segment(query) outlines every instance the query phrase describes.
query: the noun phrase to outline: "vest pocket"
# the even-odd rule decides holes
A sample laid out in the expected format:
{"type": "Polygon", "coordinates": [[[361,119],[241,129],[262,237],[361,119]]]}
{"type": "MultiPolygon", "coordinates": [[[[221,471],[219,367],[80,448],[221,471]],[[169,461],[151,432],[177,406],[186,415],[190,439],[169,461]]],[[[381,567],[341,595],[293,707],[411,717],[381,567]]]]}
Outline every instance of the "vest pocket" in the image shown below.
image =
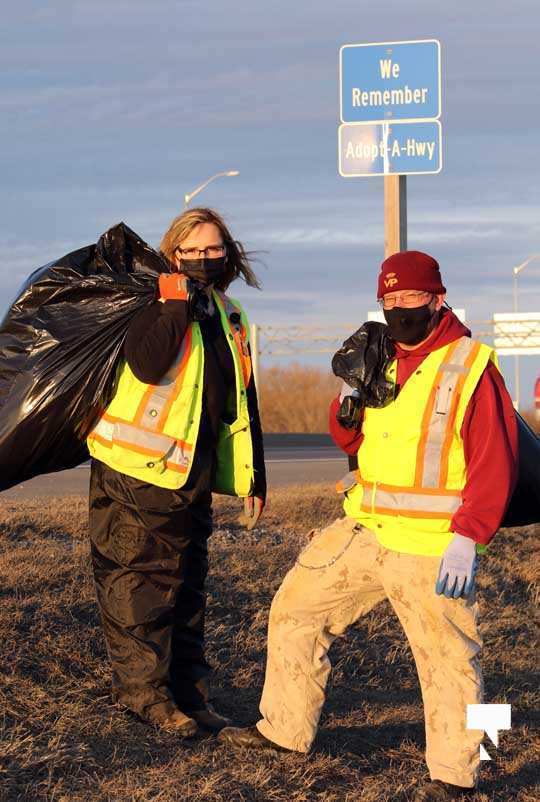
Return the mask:
{"type": "Polygon", "coordinates": [[[163,473],[166,469],[167,460],[171,458],[175,450],[176,441],[169,436],[144,430],[132,425],[121,422],[116,422],[113,427],[112,442],[112,454],[114,461],[128,468],[145,469],[157,474],[163,473]]]}
{"type": "Polygon", "coordinates": [[[212,491],[219,494],[246,497],[253,491],[253,464],[251,435],[249,422],[238,419],[233,424],[228,424],[221,421],[218,439],[216,458],[216,472],[212,491]]]}
{"type": "Polygon", "coordinates": [[[138,452],[124,446],[113,444],[112,451],[112,456],[114,463],[127,468],[146,469],[151,471],[156,474],[161,474],[166,470],[165,455],[146,454],[138,452]]]}

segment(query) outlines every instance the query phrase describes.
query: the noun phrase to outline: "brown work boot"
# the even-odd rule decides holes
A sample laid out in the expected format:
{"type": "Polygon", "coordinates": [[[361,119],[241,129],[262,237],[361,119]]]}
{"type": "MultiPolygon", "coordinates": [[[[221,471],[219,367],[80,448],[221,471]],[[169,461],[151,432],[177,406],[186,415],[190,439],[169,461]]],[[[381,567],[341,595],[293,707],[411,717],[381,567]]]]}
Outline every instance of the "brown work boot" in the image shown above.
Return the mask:
{"type": "Polygon", "coordinates": [[[465,799],[467,795],[475,792],[475,788],[469,788],[463,787],[437,780],[433,780],[426,783],[420,787],[413,798],[413,802],[448,802],[455,799],[465,799]]]}
{"type": "Polygon", "coordinates": [[[218,739],[222,744],[230,746],[251,749],[264,749],[285,752],[293,751],[280,746],[263,736],[255,726],[241,728],[237,727],[228,727],[222,730],[218,735],[218,739]]]}
{"type": "Polygon", "coordinates": [[[157,727],[161,730],[169,733],[173,733],[183,738],[193,737],[196,733],[198,728],[195,720],[178,709],[167,715],[149,715],[144,721],[157,727]]]}
{"type": "Polygon", "coordinates": [[[217,712],[211,703],[206,703],[204,708],[189,711],[189,716],[202,728],[213,733],[218,733],[225,728],[229,727],[233,724],[232,720],[224,716],[217,712]]]}

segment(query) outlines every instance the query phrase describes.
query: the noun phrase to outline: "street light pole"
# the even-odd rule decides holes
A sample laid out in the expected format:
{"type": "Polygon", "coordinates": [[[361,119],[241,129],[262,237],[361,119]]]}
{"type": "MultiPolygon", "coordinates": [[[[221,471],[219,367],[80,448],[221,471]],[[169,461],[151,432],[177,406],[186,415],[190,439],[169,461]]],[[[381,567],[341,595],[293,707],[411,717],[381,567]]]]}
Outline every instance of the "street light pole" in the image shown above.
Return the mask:
{"type": "MultiPolygon", "coordinates": [[[[513,267],[513,311],[517,318],[518,311],[518,275],[529,263],[538,258],[540,258],[540,254],[533,254],[523,262],[517,266],[513,267]]],[[[520,380],[519,359],[519,355],[515,354],[515,407],[519,412],[520,396],[520,380]]]]}
{"type": "Polygon", "coordinates": [[[219,177],[231,177],[239,175],[239,170],[230,170],[226,171],[219,172],[209,178],[191,192],[184,195],[184,208],[187,209],[190,201],[199,193],[204,189],[214,180],[219,177]]]}

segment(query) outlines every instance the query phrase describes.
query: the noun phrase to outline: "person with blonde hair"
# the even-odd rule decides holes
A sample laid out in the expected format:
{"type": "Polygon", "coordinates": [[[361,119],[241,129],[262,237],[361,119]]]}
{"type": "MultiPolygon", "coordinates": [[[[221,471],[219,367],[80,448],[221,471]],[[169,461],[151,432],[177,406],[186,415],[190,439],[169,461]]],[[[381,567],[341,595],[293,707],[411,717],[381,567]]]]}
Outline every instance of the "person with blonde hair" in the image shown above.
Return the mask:
{"type": "Polygon", "coordinates": [[[170,270],[159,276],[159,298],[131,320],[113,397],[88,438],[92,459],[90,491],[90,529],[92,560],[98,601],[113,677],[114,700],[147,722],[184,737],[193,736],[199,727],[216,732],[230,722],[212,707],[209,681],[210,669],[204,650],[205,582],[208,566],[207,540],[212,530],[212,491],[243,497],[246,526],[253,529],[265,505],[266,485],[262,435],[251,362],[248,321],[240,304],[225,294],[233,280],[241,277],[249,287],[260,287],[241,242],[235,241],[221,216],[208,208],[193,208],[175,218],[162,239],[160,250],[170,270]]]}

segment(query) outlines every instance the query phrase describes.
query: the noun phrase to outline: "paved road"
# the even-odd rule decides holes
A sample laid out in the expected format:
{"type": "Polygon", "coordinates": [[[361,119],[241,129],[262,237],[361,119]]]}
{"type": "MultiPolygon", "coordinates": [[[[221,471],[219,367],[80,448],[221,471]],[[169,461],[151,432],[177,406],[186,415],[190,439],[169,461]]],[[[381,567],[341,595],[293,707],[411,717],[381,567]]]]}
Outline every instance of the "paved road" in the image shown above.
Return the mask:
{"type": "MultiPolygon", "coordinates": [[[[265,435],[265,451],[269,486],[274,487],[302,483],[335,482],[348,470],[346,459],[326,435],[291,435],[265,435]]],[[[89,465],[82,465],[77,468],[37,477],[0,493],[0,500],[73,495],[84,495],[88,492],[89,472],[89,465]]]]}

